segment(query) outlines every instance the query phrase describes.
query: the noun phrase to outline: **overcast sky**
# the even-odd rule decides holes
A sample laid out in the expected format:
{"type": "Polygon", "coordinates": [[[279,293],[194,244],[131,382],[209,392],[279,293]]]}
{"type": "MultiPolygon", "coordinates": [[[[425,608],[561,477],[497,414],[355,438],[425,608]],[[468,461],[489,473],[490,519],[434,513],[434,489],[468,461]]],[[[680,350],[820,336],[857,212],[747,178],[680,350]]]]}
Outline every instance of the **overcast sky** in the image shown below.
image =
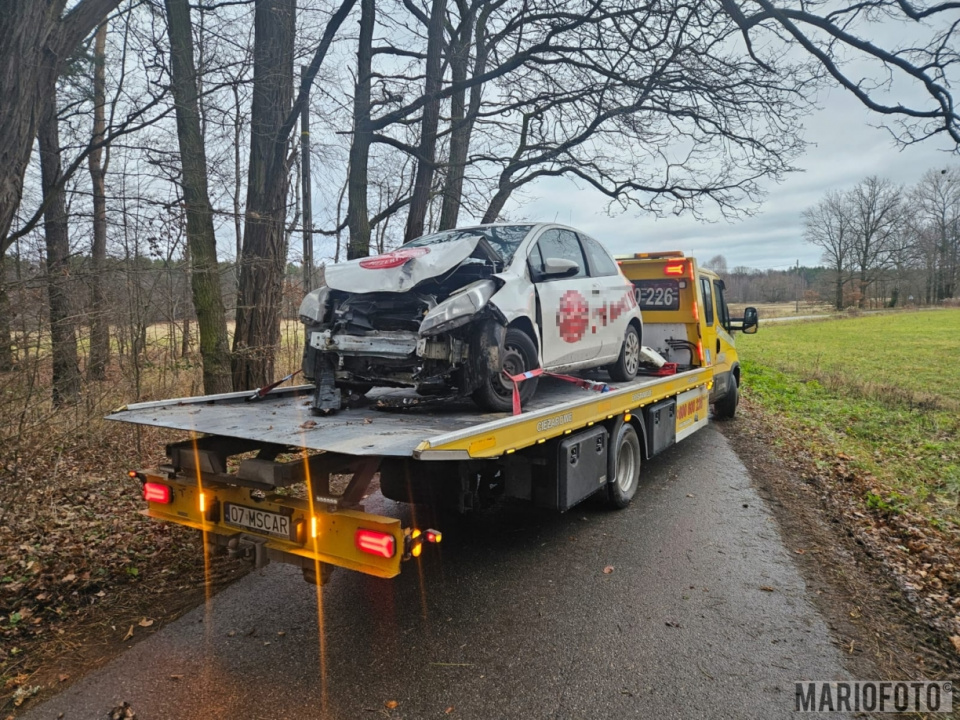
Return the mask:
{"type": "Polygon", "coordinates": [[[898,151],[887,131],[873,127],[879,119],[842,90],[832,90],[821,97],[822,110],[807,119],[805,138],[813,144],[795,164],[804,171],[790,176],[781,184],[769,183],[767,196],[758,215],[732,224],[717,216],[717,222],[703,223],[688,217],[657,219],[631,212],[610,218],[601,211],[606,202],[600,193],[559,178],[537,184],[528,194],[529,201],[506,209],[512,218],[562,222],[581,229],[599,239],[615,254],[660,250],[682,250],[705,261],[718,254],[724,255],[730,268],[741,265],[759,269],[791,267],[798,261],[808,266],[820,264],[820,251],[803,241],[802,210],[817,203],[829,189],[849,189],[862,179],[874,174],[908,186],[916,183],[927,169],[956,165],[959,159],[944,151],[948,143],[930,141],[898,151]]]}

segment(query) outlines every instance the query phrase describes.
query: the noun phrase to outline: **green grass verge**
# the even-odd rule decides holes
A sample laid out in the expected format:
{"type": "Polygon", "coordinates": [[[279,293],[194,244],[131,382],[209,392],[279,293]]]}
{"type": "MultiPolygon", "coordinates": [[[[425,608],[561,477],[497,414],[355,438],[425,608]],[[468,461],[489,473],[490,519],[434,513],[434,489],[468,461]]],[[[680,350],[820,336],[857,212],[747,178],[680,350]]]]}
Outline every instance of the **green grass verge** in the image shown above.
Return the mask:
{"type": "Polygon", "coordinates": [[[745,393],[777,423],[789,428],[824,470],[840,457],[843,466],[864,480],[863,502],[868,509],[891,513],[908,510],[919,513],[940,529],[954,528],[960,520],[960,367],[956,357],[960,348],[960,310],[947,310],[763,327],[758,334],[737,339],[743,360],[745,393]]]}

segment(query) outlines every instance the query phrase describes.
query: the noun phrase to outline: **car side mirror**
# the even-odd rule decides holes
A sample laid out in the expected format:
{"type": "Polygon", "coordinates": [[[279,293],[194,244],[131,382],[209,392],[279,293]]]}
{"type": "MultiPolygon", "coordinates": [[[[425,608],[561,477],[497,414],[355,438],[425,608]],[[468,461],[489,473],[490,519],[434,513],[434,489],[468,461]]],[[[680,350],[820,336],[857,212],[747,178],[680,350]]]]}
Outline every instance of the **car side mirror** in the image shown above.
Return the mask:
{"type": "Polygon", "coordinates": [[[563,258],[551,257],[545,259],[543,270],[540,274],[543,279],[554,279],[574,276],[578,274],[580,270],[580,265],[575,261],[563,258]]]}
{"type": "Polygon", "coordinates": [[[741,327],[742,332],[746,334],[754,334],[758,331],[759,323],[758,310],[754,307],[748,307],[744,309],[744,314],[741,327]]]}

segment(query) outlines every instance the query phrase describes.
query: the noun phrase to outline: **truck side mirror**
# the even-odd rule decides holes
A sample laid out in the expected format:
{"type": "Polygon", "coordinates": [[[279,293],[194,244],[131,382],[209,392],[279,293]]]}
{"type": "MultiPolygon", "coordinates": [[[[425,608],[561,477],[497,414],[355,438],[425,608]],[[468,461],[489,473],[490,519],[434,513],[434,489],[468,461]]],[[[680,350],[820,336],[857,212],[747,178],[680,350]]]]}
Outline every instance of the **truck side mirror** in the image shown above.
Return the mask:
{"type": "Polygon", "coordinates": [[[744,315],[741,328],[742,332],[746,334],[754,334],[758,331],[759,323],[758,310],[754,307],[748,307],[744,309],[744,315]]]}

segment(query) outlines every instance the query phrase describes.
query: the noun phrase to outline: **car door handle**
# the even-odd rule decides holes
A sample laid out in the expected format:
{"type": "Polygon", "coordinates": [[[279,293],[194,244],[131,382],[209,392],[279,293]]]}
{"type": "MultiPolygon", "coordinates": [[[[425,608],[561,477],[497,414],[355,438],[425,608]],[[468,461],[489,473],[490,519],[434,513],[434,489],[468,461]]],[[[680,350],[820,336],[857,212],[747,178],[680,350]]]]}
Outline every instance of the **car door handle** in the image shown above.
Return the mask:
{"type": "Polygon", "coordinates": [[[597,284],[596,284],[592,286],[592,294],[595,295],[600,295],[601,293],[601,287],[597,284]]]}

